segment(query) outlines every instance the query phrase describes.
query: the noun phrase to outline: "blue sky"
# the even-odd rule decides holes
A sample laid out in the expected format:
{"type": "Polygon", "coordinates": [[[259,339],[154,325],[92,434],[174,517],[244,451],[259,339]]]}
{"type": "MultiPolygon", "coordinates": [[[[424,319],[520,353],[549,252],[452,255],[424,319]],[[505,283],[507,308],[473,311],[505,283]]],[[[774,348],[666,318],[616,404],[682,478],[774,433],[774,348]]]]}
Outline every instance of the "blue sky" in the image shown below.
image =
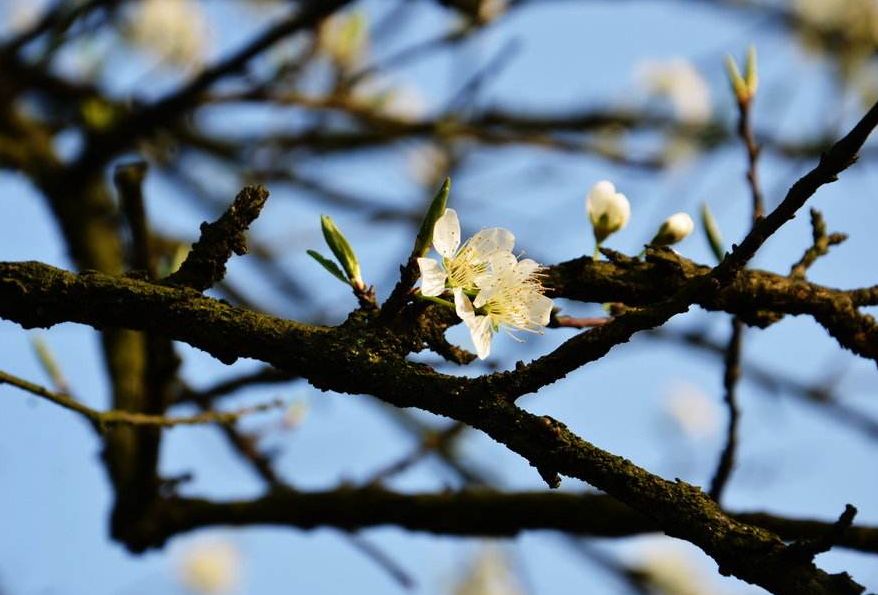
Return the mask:
{"type": "MultiPolygon", "coordinates": [[[[752,16],[685,2],[540,2],[491,28],[456,55],[441,52],[392,72],[394,82],[416,86],[434,109],[440,108],[462,81],[512,39],[519,45],[515,57],[484,91],[480,103],[537,110],[626,104],[644,95],[633,75],[642,59],[692,59],[709,83],[717,115],[731,122],[734,112],[721,64],[725,51],[741,55],[751,41],[759,49],[762,84],[754,118],[759,131],[791,139],[855,121],[860,107],[834,89],[826,64],[752,16]]],[[[100,442],[84,422],[65,411],[2,385],[0,401],[0,592],[13,595],[183,593],[173,569],[191,542],[218,535],[235,543],[244,559],[240,593],[394,593],[397,585],[334,530],[301,531],[282,528],[218,529],[177,537],[163,550],[134,557],[108,538],[109,486],[99,460],[100,442]]],[[[513,230],[526,253],[549,264],[592,252],[592,239],[582,204],[586,191],[596,181],[609,177],[632,200],[631,226],[608,241],[608,246],[634,255],[664,217],[680,209],[695,214],[702,200],[711,205],[729,242],[741,237],[750,215],[742,148],[734,145],[663,173],[648,174],[585,156],[522,148],[478,149],[465,175],[455,179],[451,202],[467,229],[499,225],[513,230]]],[[[584,438],[667,478],[679,477],[702,486],[709,481],[723,438],[721,431],[700,439],[689,438],[667,418],[666,399],[686,385],[714,399],[722,426],[721,367],[711,358],[640,336],[560,382],[522,400],[526,409],[558,418],[584,438]]],[[[857,523],[878,525],[874,463],[874,442],[783,395],[767,394],[745,378],[739,390],[743,415],[738,468],[725,497],[728,507],[832,520],[851,502],[859,508],[857,523]]],[[[342,481],[357,482],[398,457],[412,442],[369,397],[322,394],[303,383],[246,391],[241,404],[279,397],[308,404],[308,416],[297,430],[269,433],[264,444],[280,450],[278,469],[303,489],[330,489],[342,481]]],[[[794,318],[746,335],[744,358],[808,382],[844,369],[839,392],[846,403],[878,416],[874,365],[843,352],[813,320],[794,318]]],[[[810,280],[842,288],[875,284],[875,165],[866,159],[808,203],[824,212],[830,228],[850,234],[850,240],[811,268],[810,280]]],[[[293,189],[278,187],[252,235],[281,247],[282,261],[321,300],[330,319],[339,320],[356,304],[346,291],[304,255],[306,248],[321,248],[318,217],[327,208],[293,189]]],[[[161,465],[163,473],[196,472],[185,492],[222,499],[257,495],[262,487],[213,428],[179,428],[165,433],[161,465]]],[[[0,260],[37,260],[70,268],[64,247],[43,201],[19,174],[3,170],[0,174],[0,260]]],[[[595,595],[626,592],[609,575],[578,557],[554,534],[540,531],[503,544],[518,562],[534,593],[567,593],[571,585],[595,595]]],[[[363,532],[418,580],[417,594],[446,593],[484,540],[434,537],[385,528],[363,532]]],[[[328,179],[333,186],[400,205],[423,193],[410,177],[405,147],[351,156],[307,158],[308,173],[328,179]]],[[[340,210],[332,214],[361,255],[365,277],[385,296],[410,238],[409,230],[340,210]]],[[[96,333],[67,323],[38,334],[51,346],[75,394],[92,407],[108,406],[96,333]]],[[[193,238],[205,214],[170,180],[155,174],[146,184],[148,206],[154,225],[193,238]]],[[[464,457],[491,471],[507,489],[544,489],[540,479],[525,462],[476,432],[463,439],[464,457]]],[[[715,564],[690,545],[662,537],[594,541],[597,547],[632,560],[650,544],[679,549],[712,578],[708,591],[759,594],[759,589],[714,576],[715,564]]],[[[151,94],[174,80],[151,67],[149,58],[126,50],[109,60],[105,78],[117,93],[151,94]]],[[[225,0],[208,5],[219,55],[251,35],[271,13],[240,9],[225,0]]],[[[48,382],[32,351],[29,332],[0,320],[0,369],[39,382],[48,382]]],[[[808,219],[803,213],[766,244],[753,266],[784,272],[810,242],[808,219]]],[[[372,52],[379,57],[447,29],[450,15],[424,1],[405,31],[372,52]]],[[[547,352],[573,333],[562,328],[520,343],[498,337],[492,361],[503,368],[547,352]]],[[[245,360],[230,368],[182,344],[186,380],[203,386],[256,365],[245,360]]],[[[846,569],[871,590],[878,590],[878,567],[870,557],[835,550],[817,559],[826,570],[846,569]]],[[[243,110],[230,117],[207,113],[206,124],[227,131],[289,125],[284,112],[243,110]]],[[[760,165],[769,208],[808,164],[794,164],[767,154],[760,165]]],[[[245,256],[230,263],[230,278],[240,280],[261,304],[297,314],[253,270],[245,256]]],[[[401,490],[438,490],[452,480],[435,462],[420,465],[390,483],[401,490]]],[[[718,340],[727,336],[728,318],[694,309],[670,322],[671,329],[706,328],[718,340]]],[[[697,232],[677,248],[688,258],[711,263],[706,242],[697,232]]],[[[203,175],[231,198],[236,182],[206,166],[203,175]]],[[[276,414],[246,420],[253,428],[276,424],[276,414]]],[[[562,304],[566,312],[596,314],[592,305],[562,304]]],[[[369,15],[382,14],[387,2],[365,2],[369,15]]],[[[561,489],[583,490],[584,484],[568,478],[561,489]]],[[[469,339],[458,328],[450,336],[464,345],[469,339]]]]}

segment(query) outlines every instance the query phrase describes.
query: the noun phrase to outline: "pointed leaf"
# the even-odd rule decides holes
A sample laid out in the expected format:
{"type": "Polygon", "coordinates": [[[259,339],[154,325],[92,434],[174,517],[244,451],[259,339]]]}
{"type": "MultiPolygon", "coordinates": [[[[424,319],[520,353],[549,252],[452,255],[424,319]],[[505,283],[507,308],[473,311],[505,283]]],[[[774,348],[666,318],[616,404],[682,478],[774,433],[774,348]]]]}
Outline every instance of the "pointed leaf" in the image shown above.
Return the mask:
{"type": "Polygon", "coordinates": [[[718,262],[722,261],[725,255],[725,249],[723,245],[723,239],[717,223],[707,203],[703,203],[701,211],[701,220],[702,226],[710,246],[711,250],[718,262]]]}
{"type": "Polygon", "coordinates": [[[344,275],[344,274],[334,262],[313,250],[307,250],[307,254],[310,256],[325,268],[332,275],[344,283],[350,285],[351,283],[344,275]]]}

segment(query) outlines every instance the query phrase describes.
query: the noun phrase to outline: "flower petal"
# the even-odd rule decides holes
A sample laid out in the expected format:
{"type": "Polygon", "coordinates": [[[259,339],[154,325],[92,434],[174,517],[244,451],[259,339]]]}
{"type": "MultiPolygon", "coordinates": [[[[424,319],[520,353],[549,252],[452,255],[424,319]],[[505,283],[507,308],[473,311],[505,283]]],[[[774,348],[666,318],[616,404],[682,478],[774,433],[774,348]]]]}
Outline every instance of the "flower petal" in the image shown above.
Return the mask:
{"type": "Polygon", "coordinates": [[[452,209],[446,209],[444,213],[435,223],[433,233],[433,245],[437,252],[444,257],[450,259],[454,256],[460,244],[460,240],[461,234],[459,221],[456,212],[452,209]]]}
{"type": "Polygon", "coordinates": [[[485,257],[496,251],[506,251],[511,252],[514,246],[515,241],[515,237],[509,230],[502,228],[497,227],[483,229],[476,233],[468,242],[468,244],[476,254],[485,257]]]}
{"type": "Polygon", "coordinates": [[[445,289],[445,284],[447,275],[436,260],[428,258],[418,258],[417,260],[421,276],[421,294],[425,296],[437,296],[443,293],[445,289]]]}
{"type": "Polygon", "coordinates": [[[491,341],[493,337],[493,329],[490,318],[486,316],[475,316],[466,322],[468,328],[479,358],[483,360],[489,356],[491,347],[491,341]]]}
{"type": "Polygon", "coordinates": [[[528,319],[532,322],[541,326],[546,326],[549,324],[551,312],[553,307],[553,301],[549,298],[541,294],[534,292],[533,296],[529,299],[527,304],[528,310],[528,319]]]}
{"type": "Polygon", "coordinates": [[[455,309],[459,318],[469,325],[470,321],[475,317],[475,311],[473,305],[468,297],[461,288],[454,288],[454,293],[455,309]]]}

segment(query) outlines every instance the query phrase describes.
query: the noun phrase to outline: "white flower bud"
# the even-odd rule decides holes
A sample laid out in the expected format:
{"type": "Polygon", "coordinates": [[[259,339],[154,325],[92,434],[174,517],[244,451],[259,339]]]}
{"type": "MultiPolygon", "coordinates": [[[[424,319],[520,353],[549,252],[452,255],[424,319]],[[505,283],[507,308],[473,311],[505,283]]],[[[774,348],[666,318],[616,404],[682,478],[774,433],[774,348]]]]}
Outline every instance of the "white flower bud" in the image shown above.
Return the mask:
{"type": "Polygon", "coordinates": [[[611,182],[604,180],[595,184],[587,195],[586,202],[586,209],[592,224],[596,241],[599,245],[610,235],[626,226],[630,217],[630,204],[624,194],[616,192],[615,187],[611,182]]]}
{"type": "Polygon", "coordinates": [[[665,220],[661,225],[658,231],[650,243],[653,246],[666,246],[678,243],[689,235],[690,235],[694,228],[694,223],[691,217],[686,213],[680,212],[672,215],[665,220]]]}

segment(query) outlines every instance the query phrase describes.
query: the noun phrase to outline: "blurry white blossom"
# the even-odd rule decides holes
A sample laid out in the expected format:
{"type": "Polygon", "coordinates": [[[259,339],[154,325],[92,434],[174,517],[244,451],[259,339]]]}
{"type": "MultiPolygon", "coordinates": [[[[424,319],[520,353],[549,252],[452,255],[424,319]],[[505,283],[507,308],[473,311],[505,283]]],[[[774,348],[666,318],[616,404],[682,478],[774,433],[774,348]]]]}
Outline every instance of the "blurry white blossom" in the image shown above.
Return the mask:
{"type": "Polygon", "coordinates": [[[709,438],[715,435],[719,426],[719,412],[715,401],[701,389],[691,383],[681,383],[672,388],[665,397],[664,404],[664,409],[668,415],[684,434],[693,439],[702,439],[709,438]]]}
{"type": "Polygon", "coordinates": [[[793,0],[792,5],[794,12],[803,20],[820,27],[833,28],[843,21],[844,17],[844,5],[857,3],[855,1],[849,0],[793,0]]]}
{"type": "Polygon", "coordinates": [[[624,194],[616,192],[615,186],[606,179],[593,185],[586,198],[586,210],[592,225],[594,234],[597,244],[601,245],[608,236],[625,227],[630,217],[630,204],[624,194]]]}
{"type": "Polygon", "coordinates": [[[203,594],[217,594],[228,593],[234,590],[238,585],[240,578],[241,557],[236,547],[228,541],[220,540],[205,540],[191,545],[187,550],[182,553],[179,569],[180,580],[185,587],[194,593],[203,594]]]}
{"type": "Polygon", "coordinates": [[[521,595],[525,593],[513,571],[510,562],[501,549],[494,547],[485,547],[453,590],[453,595],[521,595]]]}
{"type": "Polygon", "coordinates": [[[665,61],[650,60],[643,62],[637,70],[637,77],[650,94],[668,99],[676,115],[681,121],[690,124],[703,124],[711,120],[712,106],[709,86],[693,65],[685,59],[678,58],[665,61]]]}
{"type": "Polygon", "coordinates": [[[685,165],[693,161],[699,154],[700,147],[697,142],[690,137],[672,134],[667,136],[663,149],[663,156],[665,164],[672,167],[685,165]]]}
{"type": "Polygon", "coordinates": [[[419,89],[406,83],[394,84],[385,79],[370,79],[354,87],[353,96],[354,102],[358,105],[381,116],[406,122],[413,122],[423,119],[429,110],[429,103],[419,89]]]}
{"type": "Polygon", "coordinates": [[[157,56],[161,62],[181,66],[197,66],[202,63],[209,44],[209,25],[200,5],[196,0],[143,0],[135,4],[128,23],[127,32],[132,42],[157,56]]]}
{"type": "Polygon", "coordinates": [[[318,29],[317,44],[318,50],[342,70],[350,70],[362,63],[366,53],[368,44],[368,26],[365,13],[359,10],[354,10],[335,14],[323,21],[318,29]]]}
{"type": "Polygon", "coordinates": [[[638,570],[644,574],[651,593],[658,595],[703,595],[707,593],[719,595],[711,578],[707,576],[704,570],[696,564],[692,556],[687,554],[679,548],[661,544],[650,544],[642,550],[642,563],[638,565],[638,570]]]}
{"type": "Polygon", "coordinates": [[[34,1],[35,2],[13,2],[3,6],[3,14],[4,24],[8,31],[14,33],[19,33],[28,30],[37,22],[46,3],[34,1]]]}
{"type": "Polygon", "coordinates": [[[657,232],[649,244],[656,246],[667,246],[675,244],[681,241],[690,235],[694,229],[694,222],[690,216],[684,212],[679,212],[672,215],[662,222],[657,232]]]}
{"type": "Polygon", "coordinates": [[[805,26],[818,32],[834,34],[855,46],[861,45],[872,46],[878,45],[878,3],[874,0],[793,0],[792,7],[795,14],[805,26]]]}
{"type": "Polygon", "coordinates": [[[444,178],[450,167],[450,158],[448,152],[433,143],[426,143],[411,148],[407,153],[407,169],[410,176],[420,184],[426,187],[432,187],[436,185],[444,178]]]}
{"type": "Polygon", "coordinates": [[[284,429],[291,430],[300,426],[304,421],[308,414],[310,408],[309,408],[308,404],[302,401],[293,401],[285,410],[282,417],[282,425],[284,429]]]}

